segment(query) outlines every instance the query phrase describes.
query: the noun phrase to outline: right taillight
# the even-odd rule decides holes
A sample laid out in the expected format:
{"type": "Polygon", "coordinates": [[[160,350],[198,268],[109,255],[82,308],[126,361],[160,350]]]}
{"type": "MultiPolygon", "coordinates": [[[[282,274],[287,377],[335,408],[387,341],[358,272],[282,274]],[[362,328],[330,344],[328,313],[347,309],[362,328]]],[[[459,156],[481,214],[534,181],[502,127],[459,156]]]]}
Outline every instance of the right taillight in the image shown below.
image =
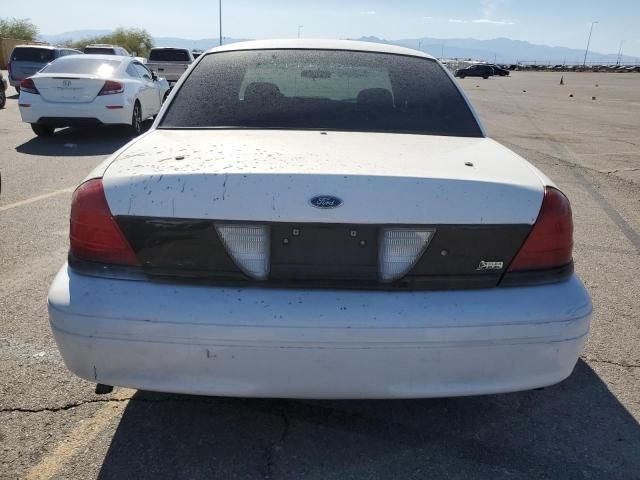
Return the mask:
{"type": "Polygon", "coordinates": [[[565,266],[572,261],[573,231],[572,213],[570,203],[566,196],[556,188],[546,187],[543,202],[537,219],[526,240],[509,267],[508,272],[517,272],[547,269],[565,266]]]}
{"type": "Polygon", "coordinates": [[[106,80],[103,86],[97,96],[101,96],[121,93],[124,91],[124,87],[122,83],[110,80],[106,80]]]}
{"type": "Polygon", "coordinates": [[[27,78],[22,80],[21,79],[20,86],[21,91],[33,94],[39,94],[39,92],[36,87],[34,82],[31,78],[27,78]]]}
{"type": "Polygon", "coordinates": [[[137,257],[121,231],[109,208],[105,195],[101,179],[92,179],[79,186],[73,194],[70,219],[70,253],[75,259],[108,264],[127,265],[133,266],[138,264],[137,257]]]}

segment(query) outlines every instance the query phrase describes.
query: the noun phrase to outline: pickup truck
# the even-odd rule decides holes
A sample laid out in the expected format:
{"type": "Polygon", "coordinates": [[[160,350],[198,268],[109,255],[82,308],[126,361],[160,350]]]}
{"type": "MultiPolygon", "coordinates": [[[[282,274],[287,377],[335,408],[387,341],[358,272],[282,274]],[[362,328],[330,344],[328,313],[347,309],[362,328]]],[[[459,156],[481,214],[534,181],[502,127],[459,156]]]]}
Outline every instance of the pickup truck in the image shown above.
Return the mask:
{"type": "Polygon", "coordinates": [[[194,57],[188,49],[178,48],[164,48],[152,48],[149,53],[148,61],[146,65],[151,71],[156,73],[159,77],[163,77],[169,82],[171,86],[176,83],[194,60],[194,57]]]}

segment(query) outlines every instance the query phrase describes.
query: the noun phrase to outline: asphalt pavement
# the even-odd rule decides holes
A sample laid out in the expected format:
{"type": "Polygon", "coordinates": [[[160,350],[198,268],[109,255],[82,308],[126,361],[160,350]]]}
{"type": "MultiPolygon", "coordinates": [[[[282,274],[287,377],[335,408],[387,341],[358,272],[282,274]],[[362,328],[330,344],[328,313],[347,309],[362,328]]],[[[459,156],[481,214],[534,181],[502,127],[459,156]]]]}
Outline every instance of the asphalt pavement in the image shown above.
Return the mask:
{"type": "Polygon", "coordinates": [[[65,369],[48,326],[45,294],[54,275],[65,259],[71,191],[95,166],[129,140],[127,129],[64,130],[51,139],[36,139],[29,126],[20,122],[16,95],[10,90],[6,109],[0,111],[0,167],[2,190],[0,197],[0,478],[155,478],[286,479],[563,478],[640,479],[640,197],[640,74],[515,72],[508,78],[461,80],[491,136],[522,155],[551,177],[573,202],[576,269],[592,295],[595,312],[587,347],[569,380],[540,391],[478,397],[400,401],[306,401],[214,398],[173,395],[118,389],[107,395],[95,395],[93,385],[75,377],[65,369]]]}

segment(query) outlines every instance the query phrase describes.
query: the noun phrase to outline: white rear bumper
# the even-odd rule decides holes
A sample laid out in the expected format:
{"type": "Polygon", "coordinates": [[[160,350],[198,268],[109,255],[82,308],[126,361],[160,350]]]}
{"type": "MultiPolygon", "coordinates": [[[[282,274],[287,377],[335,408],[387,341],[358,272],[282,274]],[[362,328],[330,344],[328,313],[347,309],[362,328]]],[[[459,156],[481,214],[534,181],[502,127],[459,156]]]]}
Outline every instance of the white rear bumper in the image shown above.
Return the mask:
{"type": "Polygon", "coordinates": [[[19,105],[26,104],[30,107],[19,106],[22,120],[26,123],[39,123],[43,118],[52,119],[94,119],[103,124],[131,124],[133,112],[133,105],[119,98],[115,99],[110,96],[98,97],[93,102],[81,103],[47,102],[38,96],[21,91],[19,105]],[[107,108],[108,105],[122,108],[107,108]]]}
{"type": "Polygon", "coordinates": [[[306,398],[401,398],[469,395],[514,391],[552,385],[569,376],[581,352],[591,317],[591,299],[576,276],[563,283],[537,287],[441,292],[405,292],[247,289],[190,286],[95,278],[74,273],[65,265],[54,281],[49,294],[49,312],[53,332],[68,368],[79,376],[100,383],[169,392],[211,395],[306,398]]]}

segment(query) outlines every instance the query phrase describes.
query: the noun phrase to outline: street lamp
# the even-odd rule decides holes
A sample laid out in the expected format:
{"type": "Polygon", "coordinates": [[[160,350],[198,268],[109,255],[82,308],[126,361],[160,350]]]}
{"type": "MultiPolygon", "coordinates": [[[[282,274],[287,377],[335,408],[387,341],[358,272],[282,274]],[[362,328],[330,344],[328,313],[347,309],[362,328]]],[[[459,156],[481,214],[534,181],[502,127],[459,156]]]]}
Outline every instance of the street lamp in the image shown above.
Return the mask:
{"type": "Polygon", "coordinates": [[[622,54],[623,50],[624,40],[621,40],[618,55],[616,65],[620,65],[622,62],[622,54]]]}
{"type": "Polygon", "coordinates": [[[591,23],[586,50],[585,53],[583,63],[583,67],[586,67],[586,62],[590,44],[590,42],[593,30],[595,24],[600,23],[597,21],[595,21],[591,23]]]}
{"type": "Polygon", "coordinates": [[[223,41],[222,26],[222,0],[219,0],[219,46],[221,46],[223,41]]]}

